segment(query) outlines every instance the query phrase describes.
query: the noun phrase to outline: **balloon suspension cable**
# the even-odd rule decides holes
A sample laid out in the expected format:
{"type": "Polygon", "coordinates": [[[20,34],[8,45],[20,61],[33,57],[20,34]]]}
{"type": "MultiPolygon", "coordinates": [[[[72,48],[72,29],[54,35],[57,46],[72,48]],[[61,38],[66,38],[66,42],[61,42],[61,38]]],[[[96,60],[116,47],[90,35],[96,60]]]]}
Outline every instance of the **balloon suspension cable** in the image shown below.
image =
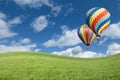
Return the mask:
{"type": "Polygon", "coordinates": [[[101,38],[101,36],[100,35],[95,35],[98,37],[96,37],[99,42],[101,38]]]}
{"type": "Polygon", "coordinates": [[[87,46],[87,50],[89,50],[90,46],[88,44],[87,46]]]}

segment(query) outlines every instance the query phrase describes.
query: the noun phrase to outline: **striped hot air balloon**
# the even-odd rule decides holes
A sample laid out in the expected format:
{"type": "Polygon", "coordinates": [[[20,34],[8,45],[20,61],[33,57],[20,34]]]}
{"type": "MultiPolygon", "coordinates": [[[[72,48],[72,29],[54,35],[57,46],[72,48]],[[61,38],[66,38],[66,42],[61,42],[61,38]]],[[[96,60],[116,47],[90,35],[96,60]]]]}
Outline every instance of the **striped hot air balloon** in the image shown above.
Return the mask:
{"type": "Polygon", "coordinates": [[[86,13],[86,19],[88,26],[93,30],[91,31],[95,31],[93,32],[97,35],[98,41],[100,39],[102,31],[106,29],[109,25],[111,20],[110,19],[111,15],[110,15],[109,11],[104,8],[96,7],[95,7],[91,9],[86,13]]]}
{"type": "Polygon", "coordinates": [[[81,40],[82,40],[85,45],[87,45],[88,49],[91,43],[92,43],[96,36],[94,32],[85,24],[81,26],[78,30],[78,35],[81,40]]]}

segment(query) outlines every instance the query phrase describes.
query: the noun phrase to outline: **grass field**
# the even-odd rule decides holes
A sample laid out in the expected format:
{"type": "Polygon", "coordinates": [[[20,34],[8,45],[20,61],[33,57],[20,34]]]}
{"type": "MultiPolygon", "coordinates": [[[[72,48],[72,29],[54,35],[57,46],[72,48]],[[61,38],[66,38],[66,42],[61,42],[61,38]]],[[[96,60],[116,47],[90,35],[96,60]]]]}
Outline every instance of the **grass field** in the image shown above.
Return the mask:
{"type": "Polygon", "coordinates": [[[120,80],[120,54],[112,56],[101,58],[87,59],[75,58],[59,56],[46,54],[42,53],[28,52],[10,52],[8,53],[0,53],[0,80],[120,80]]]}

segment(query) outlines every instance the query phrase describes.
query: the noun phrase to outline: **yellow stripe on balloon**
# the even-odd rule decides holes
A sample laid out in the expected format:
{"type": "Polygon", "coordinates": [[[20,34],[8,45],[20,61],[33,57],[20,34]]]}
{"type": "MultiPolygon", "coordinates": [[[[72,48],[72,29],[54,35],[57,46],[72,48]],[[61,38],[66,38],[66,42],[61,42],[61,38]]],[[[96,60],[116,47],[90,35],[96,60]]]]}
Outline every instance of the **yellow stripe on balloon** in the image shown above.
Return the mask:
{"type": "Polygon", "coordinates": [[[90,42],[90,45],[92,43],[96,36],[94,33],[93,36],[90,42]]]}
{"type": "Polygon", "coordinates": [[[106,26],[110,24],[110,21],[107,22],[107,23],[102,26],[98,32],[98,34],[102,34],[100,32],[104,30],[105,28],[106,30],[106,26]]]}
{"type": "Polygon", "coordinates": [[[84,33],[84,24],[81,28],[82,36],[84,40],[85,43],[87,43],[87,42],[84,35],[85,31],[84,33]]]}
{"type": "Polygon", "coordinates": [[[100,9],[93,14],[90,19],[90,23],[89,21],[90,25],[91,30],[92,28],[92,24],[95,18],[96,20],[97,16],[105,10],[106,9],[102,8],[100,9]]]}

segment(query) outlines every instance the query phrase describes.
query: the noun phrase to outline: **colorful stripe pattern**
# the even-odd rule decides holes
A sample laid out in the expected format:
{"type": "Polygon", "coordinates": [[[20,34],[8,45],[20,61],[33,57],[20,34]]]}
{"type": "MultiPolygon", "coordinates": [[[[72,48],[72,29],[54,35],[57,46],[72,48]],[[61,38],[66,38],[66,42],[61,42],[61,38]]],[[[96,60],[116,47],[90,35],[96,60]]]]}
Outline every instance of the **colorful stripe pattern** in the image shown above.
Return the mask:
{"type": "Polygon", "coordinates": [[[109,12],[104,8],[102,8],[96,7],[91,9],[87,12],[86,16],[86,20],[88,25],[97,35],[101,35],[102,31],[106,29],[109,25],[110,23],[110,18],[111,16],[109,12]]]}
{"type": "Polygon", "coordinates": [[[86,25],[85,24],[81,26],[78,30],[78,35],[80,39],[84,42],[84,44],[88,46],[92,43],[96,36],[94,32],[86,25]]]}

